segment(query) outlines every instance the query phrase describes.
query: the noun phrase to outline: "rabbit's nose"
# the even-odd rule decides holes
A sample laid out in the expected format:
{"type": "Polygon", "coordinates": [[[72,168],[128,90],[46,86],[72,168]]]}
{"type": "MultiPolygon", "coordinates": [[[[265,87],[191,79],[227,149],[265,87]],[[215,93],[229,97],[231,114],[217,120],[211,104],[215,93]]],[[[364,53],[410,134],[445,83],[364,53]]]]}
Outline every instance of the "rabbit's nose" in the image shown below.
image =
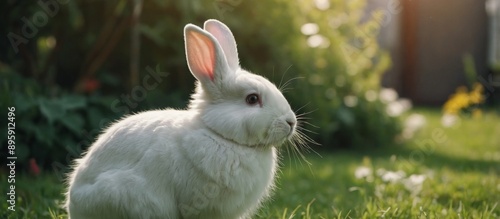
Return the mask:
{"type": "Polygon", "coordinates": [[[289,125],[291,129],[293,129],[295,125],[295,121],[290,119],[287,119],[286,121],[288,125],[289,125]]]}

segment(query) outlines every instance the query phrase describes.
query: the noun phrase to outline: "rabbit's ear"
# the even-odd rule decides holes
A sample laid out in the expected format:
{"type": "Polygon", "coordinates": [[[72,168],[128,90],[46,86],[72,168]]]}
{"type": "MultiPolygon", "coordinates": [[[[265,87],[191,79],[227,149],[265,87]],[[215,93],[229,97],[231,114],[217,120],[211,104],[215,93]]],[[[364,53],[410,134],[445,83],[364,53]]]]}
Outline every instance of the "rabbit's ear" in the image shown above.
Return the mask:
{"type": "Polygon", "coordinates": [[[206,84],[208,81],[215,82],[220,82],[226,73],[230,72],[224,53],[216,39],[208,32],[192,24],[187,24],[184,29],[185,47],[188,67],[192,73],[202,84],[206,84]]]}
{"type": "Polygon", "coordinates": [[[229,66],[232,71],[235,72],[240,68],[236,42],[234,37],[232,33],[228,27],[220,21],[213,19],[208,19],[204,24],[204,29],[213,35],[217,40],[221,46],[224,52],[229,66]]]}

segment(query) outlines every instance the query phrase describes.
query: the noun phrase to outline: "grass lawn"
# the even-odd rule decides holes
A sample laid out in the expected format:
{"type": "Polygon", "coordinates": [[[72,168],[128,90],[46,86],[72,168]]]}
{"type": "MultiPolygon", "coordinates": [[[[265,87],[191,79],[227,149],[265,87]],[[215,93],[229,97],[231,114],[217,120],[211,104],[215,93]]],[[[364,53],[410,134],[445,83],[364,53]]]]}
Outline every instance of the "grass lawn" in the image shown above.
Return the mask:
{"type": "MultiPolygon", "coordinates": [[[[426,116],[427,123],[414,139],[402,146],[397,147],[375,148],[364,151],[340,151],[324,152],[320,150],[321,157],[313,153],[306,155],[311,166],[294,156],[284,155],[276,190],[272,200],[268,201],[255,218],[500,218],[500,116],[491,110],[480,118],[462,118],[456,126],[449,128],[443,128],[440,123],[440,111],[436,109],[415,109],[411,111],[426,116]]],[[[45,174],[39,177],[18,176],[16,184],[18,198],[15,215],[6,213],[7,203],[2,200],[0,218],[66,218],[64,211],[56,206],[61,203],[63,185],[54,175],[45,174]]],[[[6,175],[0,176],[2,194],[7,194],[6,175]]]]}

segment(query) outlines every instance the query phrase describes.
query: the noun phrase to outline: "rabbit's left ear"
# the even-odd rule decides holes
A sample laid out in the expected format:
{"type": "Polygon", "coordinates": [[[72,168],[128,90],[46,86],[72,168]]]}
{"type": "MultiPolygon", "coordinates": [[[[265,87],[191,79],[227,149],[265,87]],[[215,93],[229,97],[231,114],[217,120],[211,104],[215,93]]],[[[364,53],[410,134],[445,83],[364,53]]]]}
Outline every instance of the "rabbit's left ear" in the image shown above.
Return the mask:
{"type": "Polygon", "coordinates": [[[236,42],[234,37],[232,33],[228,27],[220,21],[213,19],[208,19],[204,24],[204,29],[210,33],[215,37],[222,48],[225,54],[228,65],[233,72],[236,72],[240,68],[236,42]]]}
{"type": "Polygon", "coordinates": [[[187,24],[184,30],[187,64],[192,74],[203,84],[209,86],[217,86],[223,79],[226,76],[231,72],[228,65],[223,51],[220,45],[212,35],[206,31],[192,24],[187,24]]]}

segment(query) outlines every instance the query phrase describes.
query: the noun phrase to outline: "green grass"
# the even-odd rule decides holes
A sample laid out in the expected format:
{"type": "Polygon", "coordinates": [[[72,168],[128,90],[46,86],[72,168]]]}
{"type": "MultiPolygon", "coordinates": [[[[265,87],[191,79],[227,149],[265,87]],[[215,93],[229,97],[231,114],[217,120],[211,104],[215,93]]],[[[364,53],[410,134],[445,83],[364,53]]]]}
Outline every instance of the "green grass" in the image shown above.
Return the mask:
{"type": "MultiPolygon", "coordinates": [[[[321,157],[315,154],[306,155],[310,165],[291,155],[284,155],[277,185],[273,198],[266,203],[255,218],[500,218],[500,117],[493,111],[484,114],[482,118],[462,118],[460,123],[451,128],[443,128],[440,123],[440,111],[433,109],[416,109],[411,112],[423,114],[427,119],[427,123],[414,139],[399,147],[375,148],[364,151],[335,151],[325,152],[320,150],[321,157]],[[376,171],[381,169],[388,171],[404,171],[405,177],[401,180],[394,182],[385,182],[376,171]],[[413,174],[424,175],[425,179],[420,189],[405,187],[405,180],[413,174]],[[373,173],[367,178],[355,178],[354,173],[357,168],[362,166],[372,169],[373,173]]],[[[37,178],[19,175],[16,186],[18,198],[16,212],[9,218],[66,218],[65,212],[57,207],[62,199],[61,192],[64,186],[54,175],[46,174],[37,178]]],[[[2,174],[2,194],[6,193],[6,177],[2,174]]],[[[3,211],[8,207],[4,200],[1,205],[3,211]]]]}
{"type": "Polygon", "coordinates": [[[321,153],[322,158],[314,155],[308,156],[311,166],[297,164],[297,160],[284,159],[282,172],[274,198],[259,214],[260,218],[430,218],[500,218],[500,118],[494,112],[490,112],[477,119],[462,118],[460,123],[451,128],[443,128],[440,123],[440,114],[439,110],[418,109],[412,111],[424,115],[427,119],[427,124],[417,135],[415,139],[401,147],[373,149],[364,151],[343,151],[331,153],[321,153]],[[412,194],[411,189],[406,189],[402,180],[394,183],[384,182],[376,172],[380,169],[395,171],[400,170],[406,172],[406,178],[413,174],[422,174],[426,176],[420,192],[412,194]],[[355,169],[361,166],[373,169],[372,180],[354,178],[355,169]]]}

